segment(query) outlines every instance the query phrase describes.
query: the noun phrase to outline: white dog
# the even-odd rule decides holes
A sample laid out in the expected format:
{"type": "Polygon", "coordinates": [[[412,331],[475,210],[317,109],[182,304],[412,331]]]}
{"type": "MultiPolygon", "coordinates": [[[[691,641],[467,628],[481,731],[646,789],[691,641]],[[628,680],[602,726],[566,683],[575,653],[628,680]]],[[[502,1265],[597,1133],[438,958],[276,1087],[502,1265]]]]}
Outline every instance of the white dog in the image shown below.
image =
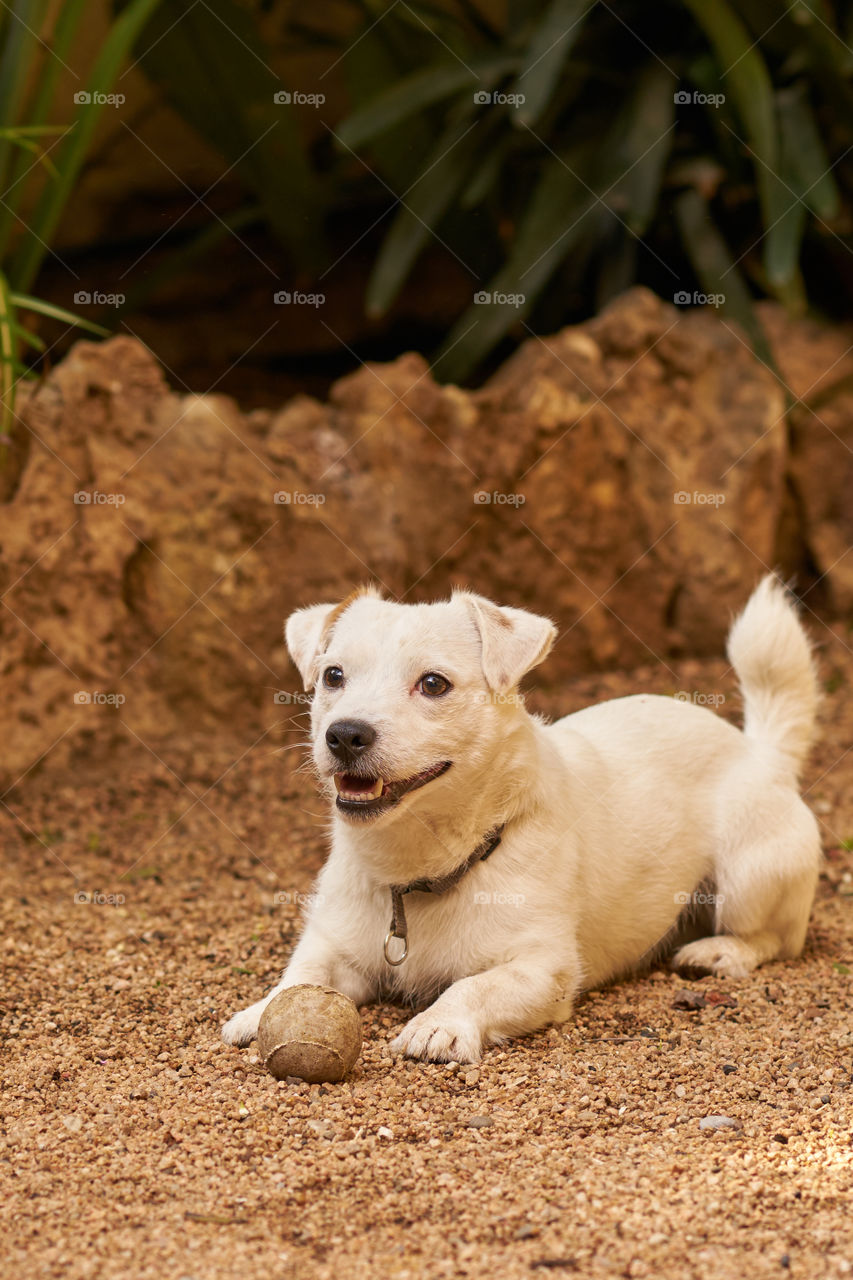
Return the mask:
{"type": "Polygon", "coordinates": [[[224,1040],[243,1045],[255,1037],[261,1012],[277,990],[304,982],[333,986],[361,1005],[380,996],[434,1001],[398,1034],[391,1049],[424,1059],[476,1062],[485,1046],[569,1017],[577,993],[636,970],[676,944],[679,919],[696,900],[713,902],[708,934],[676,949],[673,964],[739,978],[770,959],[796,957],[803,947],[821,856],[817,823],[797,792],[797,776],[813,734],[818,693],[809,644],[781,583],[767,576],[732,628],[727,649],[746,701],[743,733],[701,706],[662,696],[635,695],[595,705],[550,725],[526,712],[516,689],[523,675],[547,656],[557,634],[551,621],[463,591],[432,605],[399,605],[362,590],[341,604],[302,608],[287,620],[286,642],[312,698],[313,761],[334,809],[332,844],[301,939],[277,988],[224,1025],[224,1040]]]}

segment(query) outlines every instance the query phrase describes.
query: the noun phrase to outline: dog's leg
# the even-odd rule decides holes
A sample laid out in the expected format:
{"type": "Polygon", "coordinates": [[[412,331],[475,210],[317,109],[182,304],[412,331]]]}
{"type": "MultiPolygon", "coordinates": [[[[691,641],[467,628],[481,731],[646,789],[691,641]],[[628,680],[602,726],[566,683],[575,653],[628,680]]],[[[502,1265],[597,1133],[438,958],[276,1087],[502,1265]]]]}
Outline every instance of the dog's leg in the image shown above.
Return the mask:
{"type": "Polygon", "coordinates": [[[427,1009],[410,1020],[391,1044],[392,1052],[434,1061],[477,1062],[486,1045],[534,1030],[551,1021],[562,1021],[568,1017],[576,994],[580,988],[580,967],[576,962],[564,965],[557,972],[552,953],[529,955],[455,982],[427,1009]]]}
{"type": "Polygon", "coordinates": [[[358,1005],[368,1002],[375,994],[374,985],[351,965],[325,936],[309,926],[299,943],[279,983],[261,1000],[234,1015],[222,1028],[222,1038],[227,1044],[245,1045],[256,1037],[260,1018],[267,1005],[282,989],[303,984],[329,986],[348,996],[358,1005]]]}
{"type": "Polygon", "coordinates": [[[777,957],[794,958],[803,947],[819,869],[820,843],[815,820],[804,804],[797,800],[796,807],[786,806],[789,820],[784,828],[759,844],[732,850],[718,864],[715,936],[703,938],[681,947],[673,956],[672,967],[679,969],[695,969],[731,977],[743,977],[758,966],[777,957]]]}

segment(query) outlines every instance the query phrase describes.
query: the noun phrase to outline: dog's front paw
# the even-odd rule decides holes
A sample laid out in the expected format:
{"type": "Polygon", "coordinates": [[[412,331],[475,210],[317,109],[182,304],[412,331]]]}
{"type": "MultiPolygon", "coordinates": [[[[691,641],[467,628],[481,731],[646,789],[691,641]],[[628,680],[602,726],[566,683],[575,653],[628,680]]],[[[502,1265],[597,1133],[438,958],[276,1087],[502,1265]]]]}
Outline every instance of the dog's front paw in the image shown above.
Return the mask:
{"type": "Polygon", "coordinates": [[[679,949],[672,958],[671,967],[677,970],[695,971],[733,978],[744,978],[756,967],[756,960],[751,956],[749,946],[737,938],[726,936],[712,936],[689,943],[679,949]]]}
{"type": "Polygon", "coordinates": [[[222,1028],[221,1035],[225,1043],[234,1045],[243,1046],[256,1038],[261,1014],[266,1005],[267,1001],[263,1000],[235,1014],[222,1028]]]}
{"type": "Polygon", "coordinates": [[[473,1021],[459,1017],[447,1017],[432,1009],[428,1009],[410,1020],[390,1045],[391,1052],[422,1059],[427,1061],[473,1063],[480,1060],[482,1047],[482,1037],[479,1029],[473,1021]]]}

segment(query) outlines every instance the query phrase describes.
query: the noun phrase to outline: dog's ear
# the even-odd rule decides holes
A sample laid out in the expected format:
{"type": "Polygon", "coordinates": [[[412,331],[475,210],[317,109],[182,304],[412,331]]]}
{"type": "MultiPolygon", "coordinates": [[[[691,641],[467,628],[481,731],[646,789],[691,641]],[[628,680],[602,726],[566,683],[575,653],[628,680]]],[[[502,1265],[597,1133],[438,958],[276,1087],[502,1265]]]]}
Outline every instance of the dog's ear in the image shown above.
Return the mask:
{"type": "Polygon", "coordinates": [[[300,673],[306,690],[311,690],[316,680],[316,660],[329,622],[334,611],[339,608],[339,604],[321,604],[300,609],[291,614],[285,625],[284,634],[289,653],[300,673]]]}
{"type": "Polygon", "coordinates": [[[515,687],[525,673],[542,661],[548,654],[557,636],[557,629],[549,619],[519,609],[499,606],[481,596],[463,592],[462,596],[470,611],[480,634],[482,649],[482,669],[489,687],[495,692],[505,693],[515,687]]]}

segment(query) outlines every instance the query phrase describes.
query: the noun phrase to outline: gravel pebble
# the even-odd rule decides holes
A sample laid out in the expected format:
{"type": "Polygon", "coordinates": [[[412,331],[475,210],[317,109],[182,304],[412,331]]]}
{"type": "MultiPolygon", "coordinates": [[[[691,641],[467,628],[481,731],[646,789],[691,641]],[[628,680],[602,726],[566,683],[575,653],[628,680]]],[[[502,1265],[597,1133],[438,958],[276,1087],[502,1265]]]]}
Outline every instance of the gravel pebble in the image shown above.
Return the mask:
{"type": "Polygon", "coordinates": [[[731,1117],[723,1115],[710,1115],[699,1120],[699,1128],[702,1130],[736,1130],[742,1127],[739,1121],[731,1117]]]}

